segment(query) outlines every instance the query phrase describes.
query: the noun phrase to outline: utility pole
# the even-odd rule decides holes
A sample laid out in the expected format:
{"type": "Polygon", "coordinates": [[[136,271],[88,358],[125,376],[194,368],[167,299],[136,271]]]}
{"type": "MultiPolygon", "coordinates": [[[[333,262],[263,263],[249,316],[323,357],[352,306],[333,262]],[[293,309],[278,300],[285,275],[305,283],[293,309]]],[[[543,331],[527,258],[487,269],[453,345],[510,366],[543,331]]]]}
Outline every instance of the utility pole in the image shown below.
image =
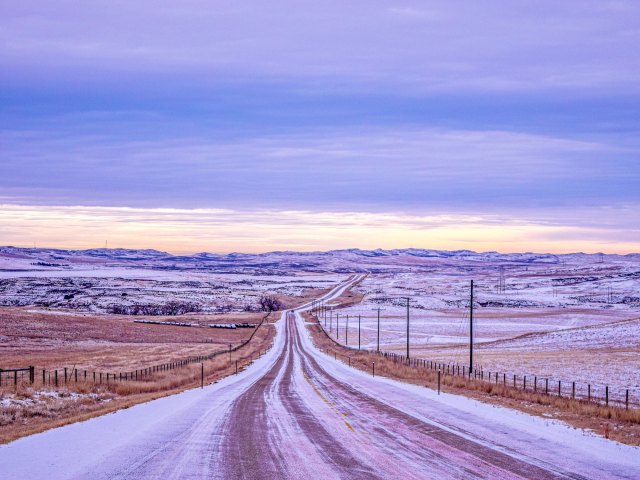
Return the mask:
{"type": "Polygon", "coordinates": [[[362,349],[361,348],[361,315],[358,315],[358,350],[362,349]]]}
{"type": "Polygon", "coordinates": [[[406,307],[406,356],[408,360],[410,356],[409,345],[409,306],[410,298],[408,297],[403,297],[407,300],[406,307]]]}
{"type": "Polygon", "coordinates": [[[339,312],[337,312],[336,317],[336,339],[339,340],[339,312]]]}
{"type": "Polygon", "coordinates": [[[380,308],[381,307],[377,308],[377,350],[379,353],[380,349],[380,308]]]}
{"type": "Polygon", "coordinates": [[[346,319],[345,336],[345,344],[348,348],[348,330],[349,320],[349,316],[347,313],[346,319]]]}
{"type": "Polygon", "coordinates": [[[471,375],[473,368],[473,308],[474,296],[473,292],[474,288],[474,282],[475,281],[471,280],[470,306],[470,344],[469,342],[470,347],[469,354],[470,352],[469,363],[469,374],[471,375]]]}
{"type": "Polygon", "coordinates": [[[330,333],[332,333],[332,310],[330,310],[330,333]]]}

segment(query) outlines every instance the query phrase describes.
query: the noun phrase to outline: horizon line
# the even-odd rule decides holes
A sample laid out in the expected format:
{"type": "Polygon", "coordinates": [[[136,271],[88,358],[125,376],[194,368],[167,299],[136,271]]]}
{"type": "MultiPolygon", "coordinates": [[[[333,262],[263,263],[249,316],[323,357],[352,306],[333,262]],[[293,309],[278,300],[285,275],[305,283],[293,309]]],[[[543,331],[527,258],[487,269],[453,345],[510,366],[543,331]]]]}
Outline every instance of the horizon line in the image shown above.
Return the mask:
{"type": "Polygon", "coordinates": [[[243,255],[263,255],[283,253],[290,254],[306,254],[356,251],[367,252],[374,252],[378,251],[385,252],[405,252],[411,250],[454,253],[467,252],[480,255],[495,254],[503,256],[510,255],[538,255],[561,256],[581,255],[626,256],[640,255],[640,252],[631,251],[626,253],[607,253],[603,251],[593,252],[577,251],[564,253],[527,251],[508,251],[488,250],[480,251],[468,249],[458,249],[450,250],[424,247],[384,248],[364,249],[359,247],[341,248],[322,250],[268,250],[260,252],[250,251],[232,251],[224,252],[208,251],[174,252],[152,248],[106,247],[84,248],[60,247],[49,247],[5,245],[0,245],[0,249],[9,248],[21,250],[52,250],[70,252],[85,252],[105,250],[110,251],[122,250],[131,252],[142,251],[151,251],[172,256],[183,256],[192,257],[205,254],[225,256],[238,254],[243,255]]]}

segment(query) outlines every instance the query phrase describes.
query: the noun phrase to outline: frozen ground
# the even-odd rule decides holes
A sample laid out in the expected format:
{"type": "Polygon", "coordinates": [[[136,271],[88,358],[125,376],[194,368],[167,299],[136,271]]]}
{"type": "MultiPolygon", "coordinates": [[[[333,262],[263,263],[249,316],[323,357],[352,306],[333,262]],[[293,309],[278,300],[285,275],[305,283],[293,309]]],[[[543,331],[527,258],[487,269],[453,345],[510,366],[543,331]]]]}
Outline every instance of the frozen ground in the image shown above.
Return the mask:
{"type": "Polygon", "coordinates": [[[189,268],[172,268],[159,261],[150,260],[136,261],[126,259],[83,256],[66,257],[61,254],[53,255],[40,252],[26,254],[0,249],[0,306],[34,306],[102,313],[120,313],[124,309],[139,305],[173,305],[177,313],[201,312],[214,313],[258,310],[260,298],[265,295],[278,297],[287,305],[287,299],[303,296],[308,289],[327,289],[346,276],[340,274],[308,272],[274,273],[234,273],[234,269],[201,269],[196,264],[189,268]]]}
{"type": "Polygon", "coordinates": [[[12,478],[256,478],[453,478],[638,478],[640,467],[638,448],[621,445],[556,422],[454,396],[369,375],[338,362],[314,349],[298,314],[280,320],[274,348],[244,372],[202,389],[196,389],[98,418],[18,440],[0,448],[0,460],[5,474],[12,478]]]}
{"type": "MultiPolygon", "coordinates": [[[[469,282],[475,280],[475,307],[474,340],[477,346],[476,361],[486,369],[546,376],[572,381],[631,388],[640,395],[640,380],[635,370],[640,361],[640,335],[638,322],[623,322],[640,317],[640,255],[571,255],[474,253],[469,251],[397,250],[310,252],[275,252],[256,255],[246,254],[177,256],[151,250],[104,250],[73,251],[0,247],[0,303],[99,312],[109,311],[113,306],[173,302],[211,312],[238,311],[255,308],[259,297],[266,294],[287,298],[302,295],[307,288],[326,289],[355,271],[369,274],[356,290],[364,295],[363,302],[339,311],[342,342],[347,314],[350,317],[349,345],[357,346],[357,315],[361,315],[363,348],[376,348],[376,308],[381,308],[381,343],[386,350],[404,351],[406,339],[405,296],[410,298],[411,350],[416,355],[449,362],[467,363],[468,335],[469,282]]],[[[335,314],[329,324],[335,328],[335,314]]]]}
{"type": "Polygon", "coordinates": [[[363,348],[377,348],[377,308],[381,309],[380,336],[381,348],[404,353],[406,346],[406,297],[410,297],[410,345],[412,354],[437,361],[468,364],[470,280],[474,279],[474,341],[476,345],[475,363],[486,370],[529,375],[580,383],[579,389],[586,389],[589,383],[600,392],[608,384],[620,397],[628,387],[636,401],[640,401],[640,376],[636,368],[640,361],[640,263],[636,256],[621,257],[573,255],[564,257],[556,264],[537,264],[517,265],[504,261],[433,265],[428,272],[424,269],[370,274],[355,291],[365,294],[362,302],[331,314],[327,323],[335,337],[336,315],[339,314],[340,340],[344,343],[347,314],[349,318],[348,342],[355,348],[358,343],[358,315],[361,322],[361,344],[363,348]],[[498,288],[502,269],[503,288],[498,288]]]}
{"type": "Polygon", "coordinates": [[[365,295],[361,303],[340,311],[341,316],[349,315],[352,319],[360,315],[368,347],[375,341],[377,309],[381,307],[381,343],[389,345],[397,344],[406,338],[406,296],[410,299],[410,315],[413,344],[418,347],[447,344],[468,343],[469,323],[470,281],[474,280],[475,342],[483,342],[511,338],[532,332],[543,332],[604,324],[638,317],[640,309],[640,262],[634,259],[615,260],[599,263],[575,257],[573,262],[551,268],[547,265],[512,266],[486,262],[475,267],[448,265],[433,268],[429,272],[417,271],[370,274],[355,291],[365,295]],[[498,290],[501,265],[503,265],[504,289],[498,290]]]}

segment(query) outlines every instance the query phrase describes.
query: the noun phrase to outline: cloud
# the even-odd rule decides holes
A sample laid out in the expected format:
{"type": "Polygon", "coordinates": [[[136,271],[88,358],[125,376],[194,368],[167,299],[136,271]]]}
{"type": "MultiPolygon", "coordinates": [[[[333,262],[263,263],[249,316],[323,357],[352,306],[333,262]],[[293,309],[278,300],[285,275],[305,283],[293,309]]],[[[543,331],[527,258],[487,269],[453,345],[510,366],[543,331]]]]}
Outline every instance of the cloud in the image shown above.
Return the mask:
{"type": "Polygon", "coordinates": [[[301,88],[385,89],[394,88],[412,92],[507,91],[593,89],[611,89],[638,92],[638,84],[634,80],[639,66],[637,18],[640,7],[635,1],[620,2],[621,8],[607,8],[607,3],[595,0],[563,3],[544,1],[529,5],[513,2],[488,1],[480,3],[437,1],[427,3],[416,1],[351,2],[327,1],[320,4],[306,1],[259,2],[203,1],[168,2],[148,1],[126,2],[100,1],[83,4],[59,0],[53,8],[42,1],[27,0],[4,6],[0,36],[0,55],[5,69],[23,82],[32,70],[30,81],[40,83],[42,74],[71,81],[118,84],[123,76],[138,78],[152,84],[172,74],[205,85],[237,79],[295,83],[301,88]]]}
{"type": "MultiPolygon", "coordinates": [[[[400,216],[397,235],[382,223],[342,237],[334,215],[322,229],[322,236],[342,245],[384,230],[386,241],[410,242],[407,231],[431,232],[420,241],[429,244],[438,230],[454,244],[500,238],[498,227],[531,222],[536,228],[524,230],[543,243],[579,235],[603,240],[619,234],[622,248],[638,228],[633,209],[640,204],[638,124],[640,49],[637,25],[640,3],[631,1],[529,2],[395,1],[311,2],[153,1],[46,2],[27,0],[4,5],[0,28],[0,145],[0,199],[10,207],[31,205],[99,208],[179,209],[189,219],[193,210],[255,212],[281,226],[285,216],[270,217],[266,212],[308,211],[314,225],[333,212],[367,212],[390,225],[400,216]],[[407,219],[444,216],[460,220],[469,216],[483,219],[473,235],[453,233],[456,228],[407,219]]],[[[140,214],[130,221],[111,211],[104,225],[155,224],[157,215],[140,214]]],[[[232,238],[247,238],[247,233],[229,230],[231,220],[222,214],[210,214],[232,238]]],[[[315,240],[296,232],[297,245],[314,245],[315,240]]],[[[272,241],[289,242],[292,227],[272,241]]],[[[525,241],[512,230],[510,238],[520,246],[525,241]]]]}
{"type": "Polygon", "coordinates": [[[0,186],[15,197],[36,199],[34,203],[69,204],[162,207],[262,207],[284,209],[292,205],[313,210],[358,208],[366,210],[395,209],[416,211],[445,207],[450,210],[499,211],[509,208],[543,206],[622,204],[640,201],[635,185],[640,174],[634,167],[639,156],[634,148],[593,141],[504,131],[385,127],[381,128],[305,128],[278,134],[224,135],[132,139],[97,134],[68,136],[62,131],[5,131],[1,136],[5,158],[0,186]]]}

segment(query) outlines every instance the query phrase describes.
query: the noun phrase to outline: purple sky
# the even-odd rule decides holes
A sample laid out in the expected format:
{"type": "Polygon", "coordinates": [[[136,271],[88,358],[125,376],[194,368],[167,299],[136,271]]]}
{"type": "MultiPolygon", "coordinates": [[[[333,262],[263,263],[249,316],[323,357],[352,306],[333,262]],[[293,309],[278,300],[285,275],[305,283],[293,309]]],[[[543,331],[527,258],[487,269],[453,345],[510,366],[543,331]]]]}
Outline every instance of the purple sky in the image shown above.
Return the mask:
{"type": "Polygon", "coordinates": [[[640,4],[635,1],[580,1],[306,2],[139,1],[47,2],[24,1],[2,5],[0,30],[0,243],[87,247],[110,238],[115,246],[146,246],[184,251],[285,248],[400,247],[614,251],[640,250],[640,115],[640,4]],[[344,218],[367,219],[360,229],[345,228],[344,218]],[[167,208],[190,225],[188,229],[165,217],[167,208]],[[256,231],[274,231],[266,242],[256,239],[256,231]],[[93,209],[88,216],[78,215],[78,207],[93,209]],[[131,223],[148,226],[131,232],[131,223]],[[126,221],[117,213],[129,207],[126,221]]]}

